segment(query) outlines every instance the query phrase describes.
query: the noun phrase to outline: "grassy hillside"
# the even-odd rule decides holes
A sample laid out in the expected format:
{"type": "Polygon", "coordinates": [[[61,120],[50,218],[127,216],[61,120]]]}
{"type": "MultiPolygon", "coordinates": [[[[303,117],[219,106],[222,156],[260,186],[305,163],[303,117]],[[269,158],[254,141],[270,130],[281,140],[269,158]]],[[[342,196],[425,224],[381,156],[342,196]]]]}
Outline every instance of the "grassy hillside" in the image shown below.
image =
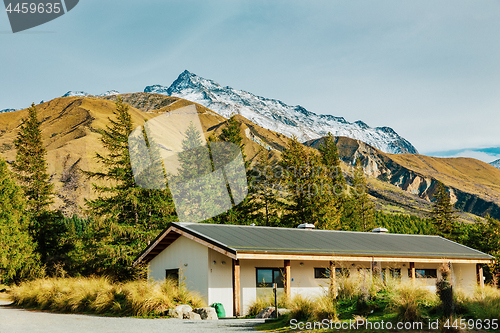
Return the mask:
{"type": "MultiPolygon", "coordinates": [[[[54,207],[63,211],[65,215],[69,216],[80,213],[84,203],[84,198],[92,198],[91,182],[79,170],[96,170],[100,167],[96,162],[94,158],[96,152],[105,153],[101,147],[99,130],[104,128],[109,122],[108,118],[113,118],[113,112],[115,105],[113,98],[73,97],[55,99],[37,106],[41,123],[42,136],[47,150],[48,171],[57,194],[54,207]]],[[[225,118],[200,105],[182,99],[160,95],[139,93],[123,95],[125,101],[132,106],[130,111],[134,125],[138,126],[150,119],[167,112],[192,104],[196,105],[203,129],[207,138],[214,133],[219,134],[225,123],[225,118]]],[[[0,114],[0,153],[8,162],[15,159],[15,148],[13,143],[17,134],[21,120],[27,116],[27,109],[15,112],[0,114]]],[[[246,154],[250,159],[254,158],[260,146],[257,142],[263,142],[262,137],[265,141],[284,143],[284,137],[251,124],[255,130],[255,135],[246,124],[246,119],[241,119],[241,132],[246,134],[244,141],[246,154]]],[[[279,151],[274,151],[275,156],[279,155],[279,151]]]]}
{"type": "MultiPolygon", "coordinates": [[[[444,183],[451,191],[452,202],[456,204],[457,208],[463,211],[462,218],[469,220],[475,219],[469,213],[481,216],[488,214],[496,218],[500,218],[500,170],[488,164],[472,158],[441,158],[412,154],[386,154],[371,146],[360,141],[344,137],[335,138],[339,151],[339,157],[348,165],[353,165],[356,159],[360,158],[364,167],[365,173],[371,177],[369,183],[372,190],[371,194],[376,197],[380,207],[395,212],[403,210],[411,213],[424,212],[430,210],[430,202],[436,189],[438,181],[444,183]]],[[[322,142],[322,139],[308,141],[306,144],[317,149],[322,142]]]]}
{"type": "MultiPolygon", "coordinates": [[[[357,158],[361,158],[366,172],[369,177],[369,191],[378,208],[388,212],[404,212],[422,216],[431,209],[431,199],[438,180],[453,189],[452,198],[459,208],[467,212],[483,216],[487,213],[498,218],[500,217],[500,170],[478,160],[467,158],[438,158],[419,155],[404,154],[398,155],[386,154],[362,142],[339,136],[336,140],[340,157],[344,162],[344,171],[349,175],[351,166],[357,158]]],[[[67,216],[80,212],[86,198],[93,198],[90,181],[83,176],[79,169],[96,171],[99,167],[94,158],[96,152],[102,153],[99,130],[104,128],[109,122],[108,118],[113,116],[115,96],[104,97],[74,97],[58,98],[37,106],[39,112],[43,137],[47,150],[48,169],[57,194],[55,208],[61,209],[67,216]]],[[[226,119],[203,106],[183,99],[156,94],[140,93],[120,95],[126,104],[131,105],[131,113],[134,125],[138,126],[157,116],[192,104],[196,106],[206,138],[219,134],[225,125],[226,119]]],[[[284,135],[265,129],[238,115],[237,119],[241,124],[240,128],[244,135],[245,153],[252,163],[261,146],[271,150],[273,160],[277,160],[288,139],[284,135]]],[[[14,141],[22,118],[27,117],[27,109],[15,112],[0,114],[0,154],[9,161],[15,160],[14,141]]],[[[311,147],[318,148],[321,143],[321,139],[306,143],[311,147]]],[[[470,215],[464,214],[463,219],[472,220],[470,215]]]]}

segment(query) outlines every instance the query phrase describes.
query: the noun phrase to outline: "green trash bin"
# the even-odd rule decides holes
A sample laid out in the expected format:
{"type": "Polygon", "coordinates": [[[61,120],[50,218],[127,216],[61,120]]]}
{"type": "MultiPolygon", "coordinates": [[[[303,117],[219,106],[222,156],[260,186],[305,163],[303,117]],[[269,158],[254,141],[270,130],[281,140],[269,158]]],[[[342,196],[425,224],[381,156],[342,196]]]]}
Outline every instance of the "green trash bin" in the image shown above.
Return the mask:
{"type": "Polygon", "coordinates": [[[218,318],[225,317],[226,317],[225,311],[224,307],[222,303],[214,303],[210,306],[214,308],[215,308],[218,318]]]}

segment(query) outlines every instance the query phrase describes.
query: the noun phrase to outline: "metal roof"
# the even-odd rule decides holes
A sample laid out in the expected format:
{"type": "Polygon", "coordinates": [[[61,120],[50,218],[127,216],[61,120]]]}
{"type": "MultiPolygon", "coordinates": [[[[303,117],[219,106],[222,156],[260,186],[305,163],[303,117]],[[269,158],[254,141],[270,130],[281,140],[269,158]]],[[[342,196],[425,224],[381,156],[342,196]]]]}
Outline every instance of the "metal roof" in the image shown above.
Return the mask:
{"type": "MultiPolygon", "coordinates": [[[[241,225],[208,224],[204,223],[183,223],[173,222],[169,226],[219,248],[232,254],[243,253],[324,255],[355,256],[394,257],[402,257],[452,259],[469,259],[488,260],[494,258],[489,255],[438,236],[343,231],[325,230],[308,230],[293,228],[283,228],[241,225]]],[[[157,244],[161,244],[160,237],[169,237],[166,231],[158,236],[158,242],[153,242],[138,258],[136,262],[143,260],[149,261],[173,241],[165,242],[159,249],[157,244]]]]}

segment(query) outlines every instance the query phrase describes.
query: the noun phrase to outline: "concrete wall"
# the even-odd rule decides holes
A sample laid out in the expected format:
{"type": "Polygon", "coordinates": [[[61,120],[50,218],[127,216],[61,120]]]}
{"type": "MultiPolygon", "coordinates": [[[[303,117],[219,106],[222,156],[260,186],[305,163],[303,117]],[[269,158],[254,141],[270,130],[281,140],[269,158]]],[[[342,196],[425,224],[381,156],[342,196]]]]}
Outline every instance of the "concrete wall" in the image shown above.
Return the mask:
{"type": "Polygon", "coordinates": [[[452,269],[453,285],[457,286],[469,292],[473,292],[477,285],[476,270],[476,264],[452,264],[452,269]]]}
{"type": "Polygon", "coordinates": [[[149,278],[156,281],[161,281],[165,279],[166,275],[166,269],[174,269],[178,268],[180,277],[186,284],[187,290],[198,292],[208,304],[209,300],[208,286],[209,282],[209,271],[208,267],[209,257],[209,252],[207,247],[189,239],[181,236],[176,240],[166,249],[156,256],[149,264],[149,278]]]}
{"type": "Polygon", "coordinates": [[[209,278],[208,305],[215,303],[222,303],[224,307],[227,316],[233,316],[233,300],[232,277],[232,259],[222,254],[211,249],[208,249],[208,265],[209,269],[208,278],[209,278]]]}
{"type": "MultiPolygon", "coordinates": [[[[165,270],[179,268],[188,289],[199,293],[209,305],[213,303],[223,303],[227,316],[233,316],[232,259],[222,254],[184,237],[180,237],[151,261],[149,265],[149,277],[154,280],[161,281],[165,278],[165,270]]],[[[315,297],[328,291],[329,285],[329,279],[318,279],[314,277],[314,268],[329,267],[329,261],[306,261],[292,260],[290,269],[291,273],[291,288],[292,296],[298,294],[305,296],[315,297]]],[[[256,268],[284,268],[284,260],[240,260],[241,309],[243,315],[247,315],[250,305],[259,297],[272,294],[272,288],[261,288],[256,286],[256,268]]],[[[472,291],[476,284],[476,264],[452,264],[453,284],[467,290],[472,291]]],[[[344,268],[349,270],[351,276],[371,276],[371,262],[336,262],[336,268],[344,268]]],[[[409,280],[409,262],[391,263],[383,262],[379,264],[382,269],[391,268],[401,268],[401,280],[409,280]]],[[[440,278],[439,268],[442,264],[424,263],[415,263],[415,269],[437,269],[438,278],[440,278]]],[[[435,291],[436,278],[416,278],[435,291]]],[[[277,293],[283,294],[282,287],[277,293]]]]}

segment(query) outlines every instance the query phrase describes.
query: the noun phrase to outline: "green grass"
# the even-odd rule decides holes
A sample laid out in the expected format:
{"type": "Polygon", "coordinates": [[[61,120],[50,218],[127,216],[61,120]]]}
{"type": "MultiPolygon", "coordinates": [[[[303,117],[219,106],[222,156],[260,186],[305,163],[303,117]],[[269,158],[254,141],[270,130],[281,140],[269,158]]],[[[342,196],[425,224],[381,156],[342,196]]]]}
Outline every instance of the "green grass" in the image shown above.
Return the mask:
{"type": "MultiPolygon", "coordinates": [[[[272,332],[292,332],[290,320],[295,319],[299,322],[319,322],[326,318],[334,321],[347,322],[358,319],[365,319],[371,322],[411,322],[420,321],[426,324],[428,320],[439,320],[442,325],[447,318],[443,318],[441,304],[438,296],[418,281],[402,281],[395,279],[390,279],[384,282],[377,278],[363,281],[357,276],[352,277],[337,277],[337,284],[338,296],[334,298],[325,295],[314,298],[303,297],[298,295],[287,302],[288,307],[291,311],[288,315],[260,326],[255,329],[272,332]],[[326,304],[328,311],[322,312],[326,304]]],[[[457,318],[472,319],[485,319],[500,318],[500,290],[493,287],[487,286],[483,289],[477,288],[474,293],[469,294],[457,288],[454,294],[456,310],[453,320],[457,318]]],[[[313,332],[327,332],[327,330],[309,330],[313,332]]],[[[368,330],[355,330],[355,332],[368,332],[368,330]]],[[[398,332],[395,328],[389,332],[398,332]]],[[[376,332],[387,332],[381,329],[376,332]]],[[[342,330],[342,332],[350,332],[350,330],[342,330]]]]}
{"type": "Polygon", "coordinates": [[[179,304],[190,304],[193,308],[205,305],[200,296],[187,290],[183,285],[177,286],[176,282],[168,280],[161,284],[145,281],[138,281],[122,283],[114,283],[104,277],[99,278],[48,278],[25,282],[18,286],[13,287],[10,294],[15,305],[22,307],[65,313],[81,313],[117,316],[137,316],[141,317],[160,316],[167,310],[179,304]]]}

